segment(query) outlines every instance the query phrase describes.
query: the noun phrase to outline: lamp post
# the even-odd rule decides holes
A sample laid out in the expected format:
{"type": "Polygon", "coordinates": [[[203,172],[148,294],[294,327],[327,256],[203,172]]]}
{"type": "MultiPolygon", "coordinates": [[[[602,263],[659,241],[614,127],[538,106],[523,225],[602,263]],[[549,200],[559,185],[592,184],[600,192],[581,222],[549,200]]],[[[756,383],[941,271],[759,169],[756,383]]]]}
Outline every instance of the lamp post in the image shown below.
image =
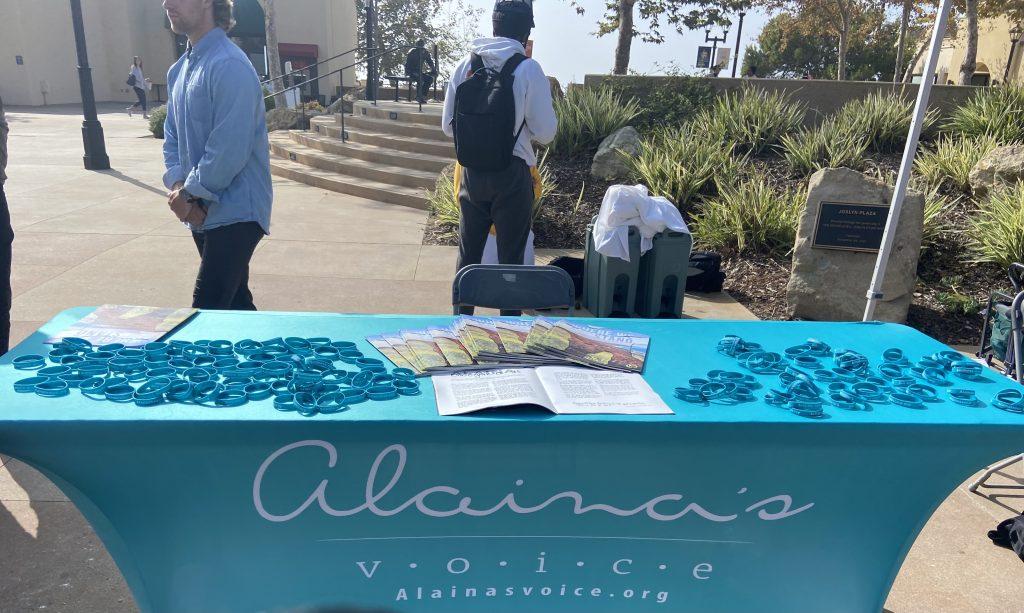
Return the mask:
{"type": "Polygon", "coordinates": [[[713,43],[710,66],[710,71],[712,76],[717,76],[717,46],[719,42],[723,43],[727,41],[728,31],[726,29],[721,37],[712,37],[710,31],[711,30],[706,30],[706,43],[713,43]]]}
{"type": "Polygon", "coordinates": [[[74,33],[77,51],[79,79],[82,100],[84,120],[82,126],[84,149],[84,167],[88,170],[106,170],[110,169],[109,159],[106,152],[102,127],[98,119],[93,89],[93,84],[88,60],[81,5],[80,0],[70,0],[74,33]]]}
{"type": "Polygon", "coordinates": [[[739,13],[739,21],[736,39],[736,44],[734,52],[733,64],[731,76],[732,78],[736,78],[740,46],[742,33],[743,23],[746,13],[744,10],[739,13]]]}
{"type": "Polygon", "coordinates": [[[1003,83],[1007,85],[1009,78],[1010,71],[1013,63],[1015,50],[1017,45],[1020,41],[1022,36],[1022,29],[1020,23],[1012,27],[1009,32],[1011,45],[1004,74],[1003,83]]]}

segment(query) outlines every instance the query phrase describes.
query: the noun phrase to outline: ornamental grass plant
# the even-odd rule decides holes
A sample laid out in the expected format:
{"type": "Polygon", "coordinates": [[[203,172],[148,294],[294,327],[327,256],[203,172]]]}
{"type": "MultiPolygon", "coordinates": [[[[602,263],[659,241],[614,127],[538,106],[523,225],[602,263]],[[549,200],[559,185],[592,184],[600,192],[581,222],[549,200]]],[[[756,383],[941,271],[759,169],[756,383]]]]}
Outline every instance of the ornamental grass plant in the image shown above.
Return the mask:
{"type": "Polygon", "coordinates": [[[945,190],[955,190],[962,193],[970,193],[970,173],[978,162],[999,145],[997,139],[989,134],[973,137],[965,137],[953,135],[944,135],[935,142],[934,147],[921,152],[915,161],[915,171],[928,185],[945,190]]]}
{"type": "Polygon", "coordinates": [[[791,172],[799,176],[807,176],[823,168],[834,168],[845,167],[859,171],[863,169],[867,162],[868,141],[865,137],[857,135],[834,120],[830,119],[815,129],[804,129],[792,135],[783,136],[782,141],[783,157],[791,172]]]}
{"type": "Polygon", "coordinates": [[[978,209],[972,216],[966,230],[966,235],[970,261],[996,264],[1002,267],[1008,267],[1011,263],[1024,261],[1024,182],[1019,182],[1013,186],[994,192],[987,202],[981,203],[978,209]]]}
{"type": "Polygon", "coordinates": [[[779,188],[763,176],[745,178],[737,184],[723,186],[718,196],[707,200],[700,205],[690,227],[695,240],[700,247],[714,250],[727,249],[740,253],[751,252],[782,254],[789,252],[793,247],[800,215],[806,200],[806,191],[802,189],[779,188]]]}
{"type": "Polygon", "coordinates": [[[955,110],[945,127],[949,132],[968,137],[977,137],[988,136],[993,138],[1000,144],[1012,144],[1024,142],[1024,86],[1015,85],[1011,86],[981,88],[972,98],[955,110]]]}
{"type": "MultiPolygon", "coordinates": [[[[913,99],[905,98],[896,92],[888,93],[876,92],[864,98],[852,100],[844,104],[833,118],[836,123],[852,133],[866,138],[871,150],[877,153],[896,153],[904,149],[912,118],[915,103],[913,99]]],[[[937,110],[931,109],[926,114],[921,138],[929,138],[937,120],[937,110]]]]}
{"type": "Polygon", "coordinates": [[[735,159],[730,146],[726,146],[702,133],[694,125],[685,125],[660,132],[642,141],[639,155],[628,160],[634,179],[647,186],[652,195],[666,197],[684,212],[691,210],[699,197],[717,194],[721,186],[733,183],[740,175],[744,159],[735,159]]]}
{"type": "Polygon", "coordinates": [[[739,90],[720,95],[710,107],[701,111],[695,119],[697,129],[731,147],[735,154],[756,156],[781,143],[783,137],[797,131],[802,125],[806,112],[804,104],[792,102],[789,95],[781,92],[770,92],[745,85],[739,90]]]}
{"type": "Polygon", "coordinates": [[[554,106],[558,120],[558,125],[555,137],[549,146],[549,150],[559,155],[566,156],[588,153],[599,146],[602,140],[620,128],[630,125],[641,113],[640,103],[634,98],[625,98],[617,94],[607,87],[596,88],[580,87],[570,87],[565,97],[555,99],[554,106]]]}

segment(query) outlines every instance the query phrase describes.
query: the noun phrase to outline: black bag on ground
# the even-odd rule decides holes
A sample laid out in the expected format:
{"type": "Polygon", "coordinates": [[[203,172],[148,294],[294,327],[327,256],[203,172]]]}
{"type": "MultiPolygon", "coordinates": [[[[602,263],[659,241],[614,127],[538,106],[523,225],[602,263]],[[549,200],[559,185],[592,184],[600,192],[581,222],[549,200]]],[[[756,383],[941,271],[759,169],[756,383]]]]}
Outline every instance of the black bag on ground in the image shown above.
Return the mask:
{"type": "Polygon", "coordinates": [[[988,535],[995,545],[1011,549],[1024,561],[1024,515],[1005,520],[999,524],[995,530],[989,531],[988,535]]]}
{"type": "Polygon", "coordinates": [[[721,272],[721,255],[711,252],[696,252],[690,255],[689,265],[691,269],[695,268],[701,271],[697,273],[693,273],[688,276],[686,284],[686,290],[696,292],[721,292],[726,275],[721,272]]]}
{"type": "Polygon", "coordinates": [[[582,294],[584,271],[584,262],[583,258],[579,258],[567,256],[562,256],[551,260],[550,265],[560,268],[569,274],[573,282],[576,300],[580,298],[582,294]]]}
{"type": "Polygon", "coordinates": [[[506,61],[500,72],[486,68],[481,57],[475,53],[471,57],[471,75],[456,89],[453,119],[454,139],[457,159],[462,166],[469,169],[484,171],[502,171],[512,163],[513,150],[525,123],[516,130],[515,123],[516,109],[513,91],[513,72],[527,58],[521,54],[515,54],[506,61]]]}

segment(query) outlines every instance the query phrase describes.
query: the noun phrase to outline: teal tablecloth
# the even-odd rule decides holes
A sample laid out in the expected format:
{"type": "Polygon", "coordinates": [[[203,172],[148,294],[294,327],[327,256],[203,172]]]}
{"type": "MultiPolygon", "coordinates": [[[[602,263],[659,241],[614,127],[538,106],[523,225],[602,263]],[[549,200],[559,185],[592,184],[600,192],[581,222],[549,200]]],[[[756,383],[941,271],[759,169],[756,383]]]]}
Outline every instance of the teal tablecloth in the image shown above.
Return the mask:
{"type": "MultiPolygon", "coordinates": [[[[912,540],[943,498],[974,471],[1024,448],[1024,415],[941,402],[920,410],[878,404],[871,413],[830,409],[828,420],[808,420],[762,402],[736,406],[696,406],[673,398],[673,389],[712,369],[737,370],[735,361],[714,351],[718,339],[731,333],[778,351],[813,338],[879,359],[883,350],[898,346],[913,360],[947,348],[910,328],[885,324],[615,320],[615,326],[653,336],[645,377],[677,413],[664,416],[554,416],[540,409],[521,408],[453,418],[438,417],[428,379],[422,396],[357,405],[345,413],[307,418],[274,410],[269,401],[222,409],[172,405],[146,409],[71,396],[52,400],[12,392],[13,381],[26,376],[9,365],[17,355],[43,352],[42,340],[89,312],[77,309],[63,313],[0,361],[0,450],[41,469],[79,506],[112,554],[144,612],[274,611],[333,604],[382,607],[393,611],[481,612],[780,612],[879,611],[912,540]]],[[[192,340],[319,336],[355,341],[372,356],[366,335],[447,323],[450,318],[253,313],[202,313],[171,337],[192,340]]],[[[957,384],[975,389],[986,405],[998,391],[1017,385],[990,372],[984,382],[957,384]]]]}

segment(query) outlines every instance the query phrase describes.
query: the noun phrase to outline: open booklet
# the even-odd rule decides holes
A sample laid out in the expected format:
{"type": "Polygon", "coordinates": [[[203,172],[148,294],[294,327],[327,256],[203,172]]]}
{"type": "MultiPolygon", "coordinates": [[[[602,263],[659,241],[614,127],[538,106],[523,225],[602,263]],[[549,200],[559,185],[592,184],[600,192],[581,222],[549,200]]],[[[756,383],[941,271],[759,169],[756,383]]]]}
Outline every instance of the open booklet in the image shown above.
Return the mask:
{"type": "Polygon", "coordinates": [[[434,376],[433,381],[439,414],[443,416],[461,415],[485,409],[524,404],[538,405],[558,414],[674,414],[639,374],[590,369],[577,367],[544,366],[536,368],[510,368],[494,370],[466,371],[434,376]]]}

